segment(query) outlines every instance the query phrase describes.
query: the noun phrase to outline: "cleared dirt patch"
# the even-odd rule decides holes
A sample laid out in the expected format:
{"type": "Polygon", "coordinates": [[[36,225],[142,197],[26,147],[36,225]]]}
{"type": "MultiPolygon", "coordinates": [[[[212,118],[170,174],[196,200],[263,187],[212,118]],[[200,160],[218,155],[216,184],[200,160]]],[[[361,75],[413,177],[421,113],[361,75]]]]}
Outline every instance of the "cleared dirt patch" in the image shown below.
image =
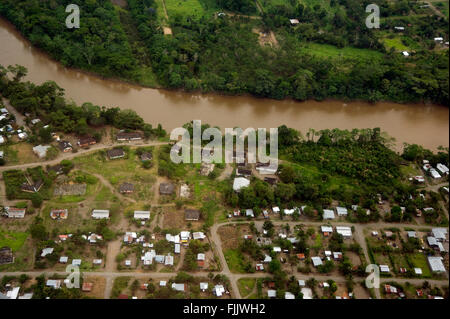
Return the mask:
{"type": "Polygon", "coordinates": [[[93,277],[89,276],[89,277],[84,278],[84,282],[88,282],[93,284],[92,291],[88,292],[83,292],[84,295],[90,297],[98,299],[103,299],[106,283],[106,279],[103,277],[93,277]]]}
{"type": "Polygon", "coordinates": [[[238,248],[239,244],[239,240],[242,238],[243,234],[250,234],[249,226],[247,224],[243,225],[229,225],[220,227],[217,231],[220,237],[222,244],[222,250],[230,249],[234,249],[238,248]]]}
{"type": "Polygon", "coordinates": [[[273,32],[271,31],[265,31],[261,29],[257,28],[254,28],[253,27],[252,32],[258,35],[258,40],[260,45],[262,46],[269,45],[273,47],[275,47],[279,44],[278,43],[273,32]]]}
{"type": "Polygon", "coordinates": [[[354,295],[356,299],[369,299],[370,297],[370,295],[367,289],[358,284],[359,285],[355,285],[353,289],[354,295]]]}
{"type": "Polygon", "coordinates": [[[163,27],[164,36],[165,35],[172,35],[173,33],[172,34],[172,29],[168,27],[163,27]]]}
{"type": "Polygon", "coordinates": [[[356,254],[356,253],[348,251],[345,254],[349,259],[353,266],[357,266],[361,265],[361,261],[359,255],[356,254]]]}
{"type": "MultiPolygon", "coordinates": [[[[164,214],[163,223],[163,229],[178,229],[182,230],[188,228],[188,224],[189,222],[185,220],[185,214],[184,209],[178,210],[174,207],[164,207],[163,210],[164,214]]],[[[203,223],[200,219],[199,221],[190,221],[191,228],[196,229],[200,228],[203,223]]]]}
{"type": "Polygon", "coordinates": [[[86,193],[87,184],[63,184],[56,187],[55,187],[54,191],[54,195],[57,196],[78,195],[78,196],[83,195],[86,193]]]}

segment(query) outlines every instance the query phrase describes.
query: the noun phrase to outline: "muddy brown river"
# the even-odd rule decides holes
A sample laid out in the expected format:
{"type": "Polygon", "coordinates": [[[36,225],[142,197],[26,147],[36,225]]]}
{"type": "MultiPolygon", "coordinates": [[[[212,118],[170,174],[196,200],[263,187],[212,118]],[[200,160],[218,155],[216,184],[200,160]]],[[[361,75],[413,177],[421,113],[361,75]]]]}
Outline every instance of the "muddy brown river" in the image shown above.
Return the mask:
{"type": "Polygon", "coordinates": [[[322,102],[311,101],[299,102],[288,100],[279,101],[243,96],[236,97],[211,94],[191,94],[173,91],[145,88],[88,74],[64,67],[30,45],[11,24],[0,18],[0,65],[20,64],[28,68],[27,80],[37,83],[52,80],[65,89],[66,96],[79,104],[86,102],[107,106],[133,109],[147,122],[155,125],[161,123],[166,130],[170,130],[194,119],[199,119],[203,122],[221,127],[264,128],[276,127],[283,124],[299,130],[304,133],[310,128],[318,129],[333,128],[347,129],[379,127],[396,139],[399,150],[404,142],[417,143],[434,150],[440,145],[449,147],[449,108],[437,105],[382,103],[372,104],[361,102],[326,101],[322,102]]]}

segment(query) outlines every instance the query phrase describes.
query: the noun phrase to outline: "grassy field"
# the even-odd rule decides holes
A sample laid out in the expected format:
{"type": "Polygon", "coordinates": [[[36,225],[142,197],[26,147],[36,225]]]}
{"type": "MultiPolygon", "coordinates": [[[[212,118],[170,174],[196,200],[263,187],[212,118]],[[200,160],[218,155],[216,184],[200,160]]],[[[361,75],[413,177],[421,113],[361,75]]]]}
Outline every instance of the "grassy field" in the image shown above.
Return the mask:
{"type": "Polygon", "coordinates": [[[164,0],[169,18],[173,18],[174,15],[190,16],[201,17],[206,15],[210,16],[216,12],[219,9],[215,6],[213,1],[199,0],[164,0]]]}
{"type": "MultiPolygon", "coordinates": [[[[112,185],[118,190],[119,185],[123,182],[129,182],[134,184],[135,190],[133,194],[129,195],[137,200],[150,200],[153,195],[152,191],[152,187],[156,180],[156,169],[144,169],[134,149],[130,149],[128,152],[128,158],[112,160],[107,160],[104,155],[100,152],[85,156],[77,157],[74,161],[78,168],[89,173],[101,175],[112,185]]],[[[96,200],[101,201],[111,197],[111,193],[109,189],[102,188],[97,195],[96,200]]]]}
{"type": "Polygon", "coordinates": [[[29,234],[26,232],[13,232],[0,230],[0,248],[6,246],[11,248],[13,252],[17,251],[22,247],[26,240],[29,234]]]}
{"type": "Polygon", "coordinates": [[[256,283],[256,279],[250,278],[240,278],[238,281],[238,287],[241,297],[245,297],[249,295],[249,294],[253,292],[256,283]]]}
{"type": "Polygon", "coordinates": [[[409,256],[410,261],[414,264],[414,267],[421,268],[422,270],[422,277],[425,278],[431,278],[432,275],[430,270],[428,264],[426,257],[423,253],[417,253],[409,256]]]}
{"type": "Polygon", "coordinates": [[[245,272],[243,266],[243,257],[241,253],[236,249],[228,249],[224,251],[224,255],[227,262],[229,268],[231,272],[238,273],[243,273],[245,272]]]}
{"type": "Polygon", "coordinates": [[[389,50],[389,49],[393,48],[397,51],[406,51],[410,50],[410,48],[402,43],[402,41],[400,37],[395,37],[393,38],[386,38],[382,40],[382,41],[387,49],[389,50]]]}
{"type": "Polygon", "coordinates": [[[0,146],[0,150],[5,151],[5,161],[10,165],[17,165],[34,162],[38,162],[39,161],[38,157],[34,154],[32,149],[32,145],[28,143],[19,143],[6,146],[0,146]]]}
{"type": "Polygon", "coordinates": [[[297,3],[298,0],[292,0],[294,1],[286,0],[259,0],[260,5],[263,7],[264,11],[267,11],[269,8],[274,7],[278,5],[281,5],[292,6],[292,3],[297,3]]]}
{"type": "Polygon", "coordinates": [[[292,167],[299,171],[300,175],[307,179],[313,180],[315,183],[319,183],[323,185],[329,191],[341,188],[354,189],[356,184],[349,178],[340,176],[330,176],[326,182],[323,182],[321,178],[322,174],[320,170],[316,166],[305,164],[289,163],[292,167]]]}
{"type": "Polygon", "coordinates": [[[131,277],[117,277],[114,281],[112,290],[111,294],[111,298],[117,298],[121,292],[127,288],[129,283],[131,279],[131,277]]]}
{"type": "Polygon", "coordinates": [[[322,236],[321,234],[317,234],[316,239],[315,237],[313,248],[318,249],[319,249],[323,248],[322,243],[322,236]]]}

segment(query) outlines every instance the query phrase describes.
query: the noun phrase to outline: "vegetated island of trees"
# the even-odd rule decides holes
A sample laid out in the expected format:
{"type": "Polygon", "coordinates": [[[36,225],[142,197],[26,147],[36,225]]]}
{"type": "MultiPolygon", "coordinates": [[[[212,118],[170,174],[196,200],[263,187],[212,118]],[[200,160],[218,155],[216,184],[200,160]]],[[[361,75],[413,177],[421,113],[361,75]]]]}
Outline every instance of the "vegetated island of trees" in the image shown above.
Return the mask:
{"type": "MultiPolygon", "coordinates": [[[[116,10],[109,0],[83,0],[78,3],[83,9],[83,17],[80,29],[67,29],[63,23],[68,15],[64,12],[67,1],[61,0],[45,1],[6,0],[0,3],[0,13],[15,25],[33,44],[47,52],[66,66],[81,68],[107,76],[117,77],[146,85],[194,91],[240,94],[249,93],[256,96],[280,99],[291,97],[298,100],[334,98],[343,99],[361,99],[371,101],[388,100],[398,102],[430,101],[448,105],[449,69],[448,50],[430,50],[430,39],[441,32],[448,35],[448,22],[443,18],[429,15],[413,21],[414,30],[417,40],[424,42],[408,60],[393,50],[387,51],[372,29],[365,28],[365,6],[370,2],[355,0],[331,0],[329,11],[319,5],[311,8],[295,2],[272,6],[264,12],[260,22],[238,16],[212,17],[171,16],[169,21],[174,36],[164,36],[157,17],[158,7],[154,0],[129,0],[126,8],[116,10]],[[350,46],[367,50],[366,54],[355,57],[329,57],[308,52],[304,46],[310,42],[333,45],[341,48],[350,46]],[[264,31],[275,30],[279,40],[279,46],[261,46],[253,30],[255,22],[264,31]],[[303,22],[293,29],[288,20],[295,16],[303,22]]],[[[248,1],[218,0],[217,6],[239,12],[252,13],[253,7],[248,1]]],[[[384,8],[392,9],[392,14],[404,14],[415,8],[415,2],[404,2],[394,6],[383,0],[376,0],[384,8]]]]}
{"type": "MultiPolygon", "coordinates": [[[[111,125],[119,129],[132,130],[142,130],[146,138],[154,137],[152,138],[165,137],[166,133],[160,124],[154,129],[151,124],[146,123],[135,111],[127,109],[123,110],[117,107],[108,108],[100,106],[87,102],[79,106],[72,102],[68,102],[64,96],[64,89],[60,87],[53,81],[47,81],[39,85],[34,84],[29,81],[24,82],[20,80],[27,74],[27,69],[19,65],[5,67],[0,64],[0,93],[10,100],[11,105],[15,107],[20,113],[24,114],[28,113],[32,117],[37,117],[44,123],[50,125],[53,130],[67,133],[73,133],[79,136],[89,135],[95,133],[94,127],[100,127],[104,125],[111,125]]],[[[51,140],[50,132],[43,129],[39,133],[41,138],[45,136],[51,140]]]]}

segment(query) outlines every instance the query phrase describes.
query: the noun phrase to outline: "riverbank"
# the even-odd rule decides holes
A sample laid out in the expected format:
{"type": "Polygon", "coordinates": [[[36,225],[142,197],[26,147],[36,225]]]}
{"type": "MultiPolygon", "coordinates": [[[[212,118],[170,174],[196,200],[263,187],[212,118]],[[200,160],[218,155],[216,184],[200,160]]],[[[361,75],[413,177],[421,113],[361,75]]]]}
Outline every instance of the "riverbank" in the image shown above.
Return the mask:
{"type": "Polygon", "coordinates": [[[165,129],[170,130],[194,119],[223,128],[239,126],[243,128],[252,127],[270,128],[284,125],[300,130],[304,135],[311,127],[317,130],[329,128],[349,129],[379,127],[397,140],[397,149],[401,149],[403,142],[420,144],[429,149],[436,150],[438,146],[449,146],[449,111],[447,107],[431,104],[413,104],[349,102],[330,100],[320,102],[314,101],[298,102],[291,100],[275,100],[245,96],[230,96],[214,94],[198,94],[160,89],[145,88],[116,80],[108,80],[88,73],[66,68],[32,46],[26,40],[0,20],[0,39],[3,44],[0,50],[0,58],[3,65],[19,64],[28,68],[28,74],[26,79],[38,84],[50,80],[54,81],[65,90],[66,96],[78,104],[89,102],[102,106],[134,109],[145,121],[154,125],[161,123],[165,129]]]}

